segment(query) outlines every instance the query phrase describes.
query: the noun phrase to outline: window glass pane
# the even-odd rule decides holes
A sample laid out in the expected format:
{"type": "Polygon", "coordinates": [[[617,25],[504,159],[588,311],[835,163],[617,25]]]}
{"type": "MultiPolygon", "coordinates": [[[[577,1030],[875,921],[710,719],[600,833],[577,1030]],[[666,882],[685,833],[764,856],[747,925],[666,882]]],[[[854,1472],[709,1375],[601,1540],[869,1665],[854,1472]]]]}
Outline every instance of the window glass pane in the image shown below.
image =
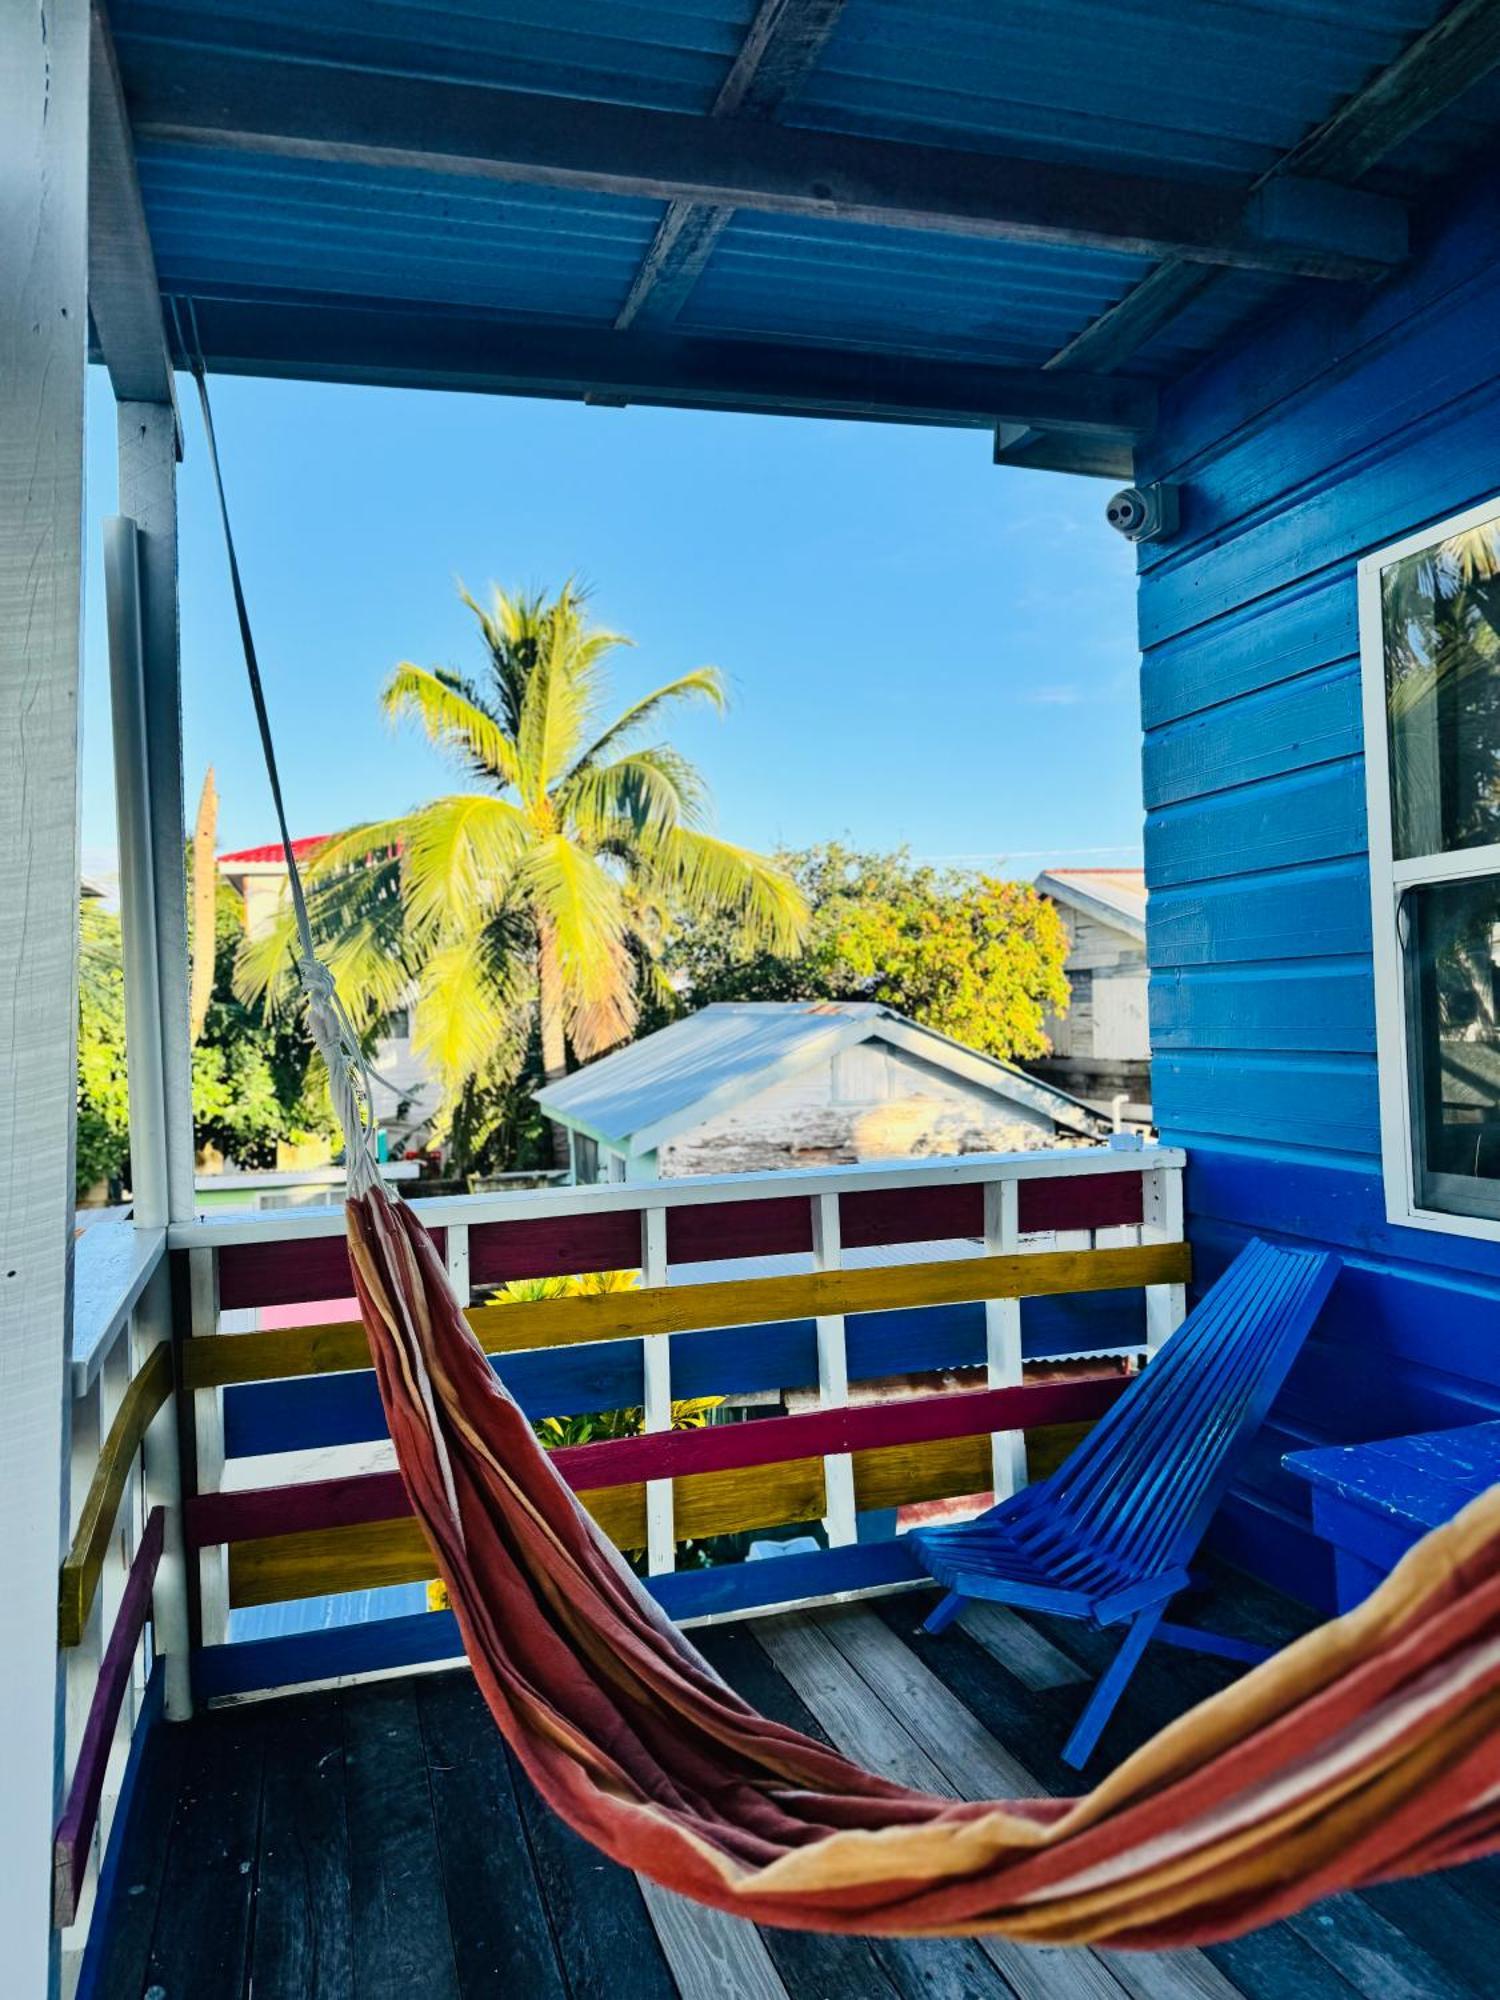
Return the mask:
{"type": "Polygon", "coordinates": [[[1381,603],[1391,771],[1393,844],[1398,859],[1500,842],[1500,522],[1446,539],[1381,571],[1381,603]]]}
{"type": "Polygon", "coordinates": [[[1459,1213],[1500,1214],[1500,879],[1489,877],[1477,881],[1429,886],[1409,892],[1405,900],[1413,1078],[1413,1127],[1418,1205],[1459,1213]]]}

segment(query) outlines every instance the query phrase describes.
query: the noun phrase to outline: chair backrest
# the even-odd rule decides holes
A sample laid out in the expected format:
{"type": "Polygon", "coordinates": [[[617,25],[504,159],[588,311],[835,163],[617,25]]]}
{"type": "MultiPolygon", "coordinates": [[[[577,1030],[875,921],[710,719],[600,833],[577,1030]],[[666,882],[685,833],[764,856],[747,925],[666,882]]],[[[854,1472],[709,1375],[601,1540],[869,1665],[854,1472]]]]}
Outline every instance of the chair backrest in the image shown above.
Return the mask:
{"type": "Polygon", "coordinates": [[[1025,1489],[1090,1546],[1148,1575],[1185,1563],[1197,1547],[1245,1449],[1266,1416],[1337,1275],[1338,1259],[1331,1253],[1276,1246],[1256,1239],[1243,1251],[1065,1464],[1039,1488],[1025,1489]]]}

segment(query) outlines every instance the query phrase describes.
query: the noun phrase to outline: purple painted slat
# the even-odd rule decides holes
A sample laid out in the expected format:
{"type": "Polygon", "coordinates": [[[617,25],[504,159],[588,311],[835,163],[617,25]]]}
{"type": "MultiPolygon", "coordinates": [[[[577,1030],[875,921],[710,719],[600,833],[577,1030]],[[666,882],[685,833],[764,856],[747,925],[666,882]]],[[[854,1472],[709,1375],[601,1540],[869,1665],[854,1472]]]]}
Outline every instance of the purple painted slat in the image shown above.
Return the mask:
{"type": "Polygon", "coordinates": [[[115,1623],[102,1659],[65,1807],[54,1836],[53,1888],[54,1923],[60,1928],[72,1922],[77,1909],[116,1726],[139,1638],[150,1615],[152,1587],[163,1549],[165,1515],[161,1507],[152,1508],[128,1575],[115,1623]]]}

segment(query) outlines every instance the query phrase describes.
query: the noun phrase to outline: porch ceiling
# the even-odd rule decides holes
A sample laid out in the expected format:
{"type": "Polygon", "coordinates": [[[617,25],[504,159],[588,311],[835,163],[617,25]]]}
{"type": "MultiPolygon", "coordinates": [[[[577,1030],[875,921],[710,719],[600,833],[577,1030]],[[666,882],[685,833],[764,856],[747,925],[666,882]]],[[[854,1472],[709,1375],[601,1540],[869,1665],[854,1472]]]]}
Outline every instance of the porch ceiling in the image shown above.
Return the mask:
{"type": "Polygon", "coordinates": [[[632,0],[497,0],[495,5],[224,0],[215,8],[115,0],[110,12],[161,291],[192,301],[210,366],[236,372],[1005,426],[1015,458],[1119,471],[1150,416],[1152,384],[1185,369],[1284,287],[1366,282],[1401,257],[1404,211],[1485,146],[1499,105],[1500,7],[1482,0],[1105,0],[632,0]]]}

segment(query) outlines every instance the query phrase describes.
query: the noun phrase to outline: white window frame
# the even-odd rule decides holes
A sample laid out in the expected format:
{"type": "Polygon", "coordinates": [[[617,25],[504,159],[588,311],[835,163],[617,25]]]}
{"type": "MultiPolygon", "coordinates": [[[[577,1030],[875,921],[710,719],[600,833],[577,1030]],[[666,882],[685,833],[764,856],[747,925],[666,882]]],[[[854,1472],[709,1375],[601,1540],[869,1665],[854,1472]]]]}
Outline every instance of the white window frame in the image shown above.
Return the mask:
{"type": "Polygon", "coordinates": [[[1372,944],[1382,1165],[1387,1220],[1392,1224],[1500,1242],[1500,1217],[1454,1213],[1418,1205],[1412,1099],[1413,1051],[1400,920],[1401,897],[1411,887],[1500,875],[1500,843],[1398,862],[1393,853],[1389,732],[1386,705],[1384,641],[1380,578],[1387,567],[1453,536],[1500,521],[1500,495],[1369,553],[1358,562],[1357,579],[1372,928],[1372,944]]]}

